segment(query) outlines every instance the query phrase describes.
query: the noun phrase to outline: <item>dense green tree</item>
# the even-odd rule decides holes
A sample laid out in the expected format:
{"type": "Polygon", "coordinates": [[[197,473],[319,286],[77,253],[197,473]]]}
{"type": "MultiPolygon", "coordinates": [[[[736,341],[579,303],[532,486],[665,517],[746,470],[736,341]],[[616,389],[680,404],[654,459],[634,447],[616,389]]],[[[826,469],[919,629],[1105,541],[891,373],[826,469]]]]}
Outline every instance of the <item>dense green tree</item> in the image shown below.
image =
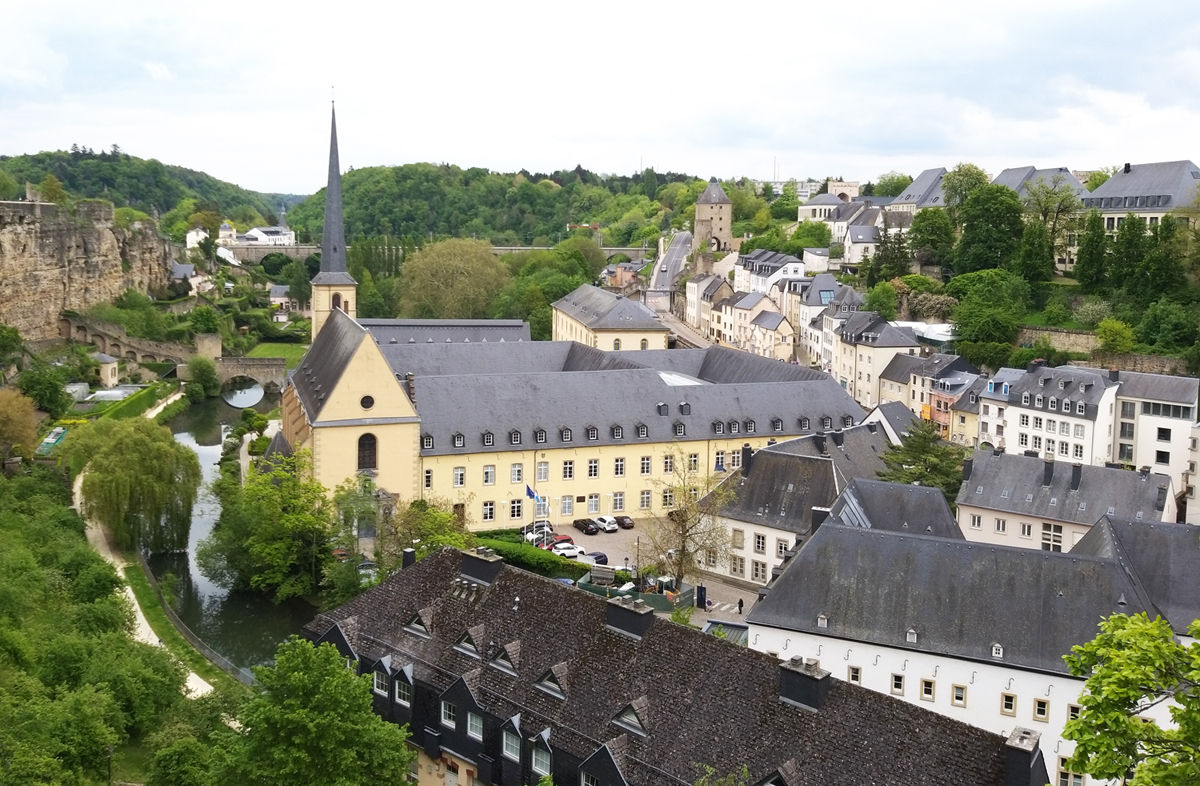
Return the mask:
{"type": "Polygon", "coordinates": [[[0,169],[0,200],[14,200],[23,195],[23,191],[20,184],[10,175],[2,169],[0,169]]]}
{"type": "Polygon", "coordinates": [[[1134,331],[1128,324],[1110,317],[1101,320],[1096,327],[1096,335],[1100,342],[1100,347],[1104,352],[1123,353],[1130,352],[1134,344],[1134,331]]]}
{"type": "Polygon", "coordinates": [[[1166,297],[1163,297],[1151,304],[1143,311],[1141,319],[1134,330],[1139,341],[1162,351],[1173,352],[1192,345],[1197,341],[1198,320],[1195,311],[1166,297]]]}
{"type": "Polygon", "coordinates": [[[990,178],[984,170],[971,163],[961,162],[943,176],[942,182],[943,200],[952,223],[957,228],[961,227],[967,218],[960,213],[971,194],[978,189],[985,187],[990,183],[990,178]]]}
{"type": "Polygon", "coordinates": [[[292,597],[312,597],[316,595],[325,566],[333,557],[329,543],[337,531],[324,487],[310,477],[311,460],[307,453],[301,452],[291,457],[276,457],[252,466],[243,484],[224,478],[216,487],[222,506],[220,519],[211,536],[200,543],[196,556],[206,574],[221,585],[239,589],[253,589],[270,594],[277,603],[292,597]]]}
{"type": "Polygon", "coordinates": [[[1127,279],[1127,286],[1131,293],[1142,302],[1149,302],[1164,294],[1174,294],[1182,292],[1186,287],[1184,264],[1186,253],[1186,238],[1174,217],[1167,215],[1151,228],[1149,243],[1140,265],[1135,274],[1127,279]]]}
{"type": "Polygon", "coordinates": [[[508,271],[492,252],[490,245],[481,241],[454,239],[433,244],[420,250],[405,264],[401,281],[401,316],[413,318],[485,318],[489,316],[492,300],[508,283],[508,271]]]}
{"type": "Polygon", "coordinates": [[[1093,208],[1088,211],[1083,222],[1074,269],[1075,275],[1083,291],[1091,293],[1106,288],[1110,266],[1108,259],[1109,253],[1109,243],[1102,218],[1098,210],[1093,208]]]}
{"type": "Polygon", "coordinates": [[[191,380],[202,388],[206,397],[215,397],[220,394],[221,386],[215,362],[210,358],[198,355],[188,359],[187,368],[191,380]]]}
{"type": "Polygon", "coordinates": [[[186,548],[192,507],[201,477],[200,467],[195,453],[174,440],[169,430],[146,418],[102,419],[71,429],[62,444],[62,454],[73,473],[85,472],[82,487],[85,511],[109,529],[121,549],[147,548],[156,552],[186,548]]]}
{"type": "Polygon", "coordinates": [[[289,297],[301,304],[306,303],[311,300],[311,280],[313,276],[310,272],[307,264],[303,261],[298,260],[290,263],[282,269],[282,275],[289,288],[289,297]]]}
{"type": "Polygon", "coordinates": [[[7,362],[16,358],[21,352],[23,348],[23,342],[17,328],[0,323],[0,362],[7,362]]]}
{"type": "Polygon", "coordinates": [[[954,228],[947,211],[935,208],[925,208],[914,215],[908,237],[909,246],[917,262],[921,265],[935,265],[948,269],[952,259],[954,243],[954,228]]]}
{"type": "Polygon", "coordinates": [[[1008,270],[998,269],[985,269],[977,272],[955,276],[945,287],[946,294],[956,298],[961,302],[970,299],[979,300],[986,304],[1010,307],[1023,316],[1029,305],[1030,299],[1030,286],[1024,279],[1008,270]]]}
{"type": "Polygon", "coordinates": [[[1145,222],[1133,213],[1129,213],[1119,221],[1115,238],[1112,243],[1109,259],[1108,284],[1115,289],[1128,288],[1136,288],[1138,275],[1143,268],[1145,258],[1150,245],[1145,222]]]}
{"type": "Polygon", "coordinates": [[[795,180],[789,180],[784,186],[781,193],[770,205],[770,214],[773,219],[791,221],[796,219],[798,212],[799,202],[797,185],[795,180]]]}
{"type": "Polygon", "coordinates": [[[1084,184],[1085,188],[1090,192],[1094,192],[1098,188],[1104,184],[1119,169],[1115,166],[1110,166],[1092,172],[1088,177],[1084,184]]]}
{"type": "Polygon", "coordinates": [[[1023,231],[1022,213],[1023,209],[1017,193],[1007,186],[985,185],[971,191],[958,212],[962,220],[963,230],[955,250],[954,270],[957,274],[968,273],[990,268],[1004,267],[1014,258],[1020,244],[1023,231]]]}
{"type": "Polygon", "coordinates": [[[974,299],[970,299],[959,304],[952,316],[956,335],[959,340],[970,342],[1009,343],[1015,340],[1021,326],[1020,315],[1010,308],[1000,305],[990,305],[974,299]]]}
{"type": "Polygon", "coordinates": [[[1026,186],[1023,202],[1028,216],[1040,222],[1045,226],[1051,248],[1052,257],[1056,255],[1062,248],[1064,234],[1081,209],[1082,203],[1074,189],[1062,174],[1054,174],[1049,181],[1040,178],[1026,186]]]}
{"type": "Polygon", "coordinates": [[[467,530],[463,521],[452,513],[452,503],[421,499],[402,504],[381,523],[378,546],[379,552],[379,563],[387,572],[400,568],[404,549],[411,547],[415,549],[418,559],[445,547],[462,549],[471,547],[474,543],[474,536],[467,530]]]}
{"type": "Polygon", "coordinates": [[[70,198],[59,179],[54,174],[50,173],[45,176],[39,184],[38,189],[42,201],[55,203],[61,206],[68,204],[70,198]]]}
{"type": "Polygon", "coordinates": [[[209,306],[198,306],[190,312],[189,319],[192,329],[196,333],[220,333],[220,319],[214,309],[209,306]]]}
{"type": "Polygon", "coordinates": [[[280,646],[272,666],[254,668],[260,692],[245,704],[238,713],[240,728],[218,770],[220,783],[304,783],[313,786],[365,786],[371,783],[405,783],[417,751],[406,743],[408,728],[386,721],[373,712],[370,676],[359,676],[347,669],[343,658],[331,644],[317,646],[295,637],[280,646]]]}
{"type": "Polygon", "coordinates": [[[1119,779],[1134,786],[1200,783],[1200,642],[1200,620],[1189,628],[1190,643],[1182,643],[1166,620],[1143,613],[1131,616],[1115,614],[1101,621],[1098,637],[1074,648],[1064,659],[1073,675],[1086,679],[1079,715],[1067,722],[1063,736],[1077,743],[1068,765],[1069,769],[1103,780],[1119,779]],[[1147,711],[1168,701],[1173,726],[1165,727],[1143,719],[1147,711]]]}
{"type": "Polygon", "coordinates": [[[1049,281],[1053,277],[1054,267],[1053,248],[1047,226],[1039,220],[1029,220],[1025,222],[1018,253],[1013,262],[1012,270],[1029,282],[1049,281]]]}
{"type": "Polygon", "coordinates": [[[913,182],[913,178],[906,174],[893,171],[880,175],[874,187],[874,194],[878,196],[889,197],[895,197],[900,196],[909,185],[913,182]]]}
{"type": "Polygon", "coordinates": [[[893,232],[886,225],[880,231],[876,252],[872,258],[872,263],[877,267],[879,280],[886,281],[908,275],[911,271],[912,261],[912,255],[905,237],[903,233],[893,232]]]}
{"type": "Polygon", "coordinates": [[[875,312],[885,319],[890,321],[897,319],[898,307],[898,299],[895,287],[887,281],[881,281],[869,290],[864,299],[862,310],[875,312]]]}
{"type": "Polygon", "coordinates": [[[878,475],[881,480],[898,483],[922,485],[939,488],[950,503],[954,502],[962,482],[962,467],[964,455],[962,448],[941,440],[938,423],[923,420],[914,423],[903,437],[901,443],[888,448],[881,457],[888,469],[878,475]]]}
{"type": "Polygon", "coordinates": [[[32,452],[37,446],[37,422],[34,401],[13,388],[1,388],[0,393],[0,461],[6,459],[15,452],[24,456],[32,456],[32,452]]]}
{"type": "Polygon", "coordinates": [[[41,361],[35,361],[21,373],[18,379],[18,386],[24,394],[34,401],[38,408],[50,414],[51,418],[60,418],[70,409],[72,402],[71,396],[66,391],[64,387],[68,380],[66,370],[41,361]]]}

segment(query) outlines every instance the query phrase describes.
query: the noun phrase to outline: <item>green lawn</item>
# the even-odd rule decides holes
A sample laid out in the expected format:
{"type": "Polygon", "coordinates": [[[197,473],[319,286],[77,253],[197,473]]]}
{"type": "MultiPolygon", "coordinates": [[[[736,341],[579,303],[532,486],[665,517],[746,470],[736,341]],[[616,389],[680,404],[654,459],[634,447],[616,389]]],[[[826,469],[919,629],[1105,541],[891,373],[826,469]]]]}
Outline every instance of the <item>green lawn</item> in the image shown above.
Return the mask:
{"type": "Polygon", "coordinates": [[[308,348],[307,344],[279,343],[264,342],[258,344],[248,353],[248,357],[263,358],[281,357],[285,359],[287,368],[291,369],[296,367],[308,348]]]}

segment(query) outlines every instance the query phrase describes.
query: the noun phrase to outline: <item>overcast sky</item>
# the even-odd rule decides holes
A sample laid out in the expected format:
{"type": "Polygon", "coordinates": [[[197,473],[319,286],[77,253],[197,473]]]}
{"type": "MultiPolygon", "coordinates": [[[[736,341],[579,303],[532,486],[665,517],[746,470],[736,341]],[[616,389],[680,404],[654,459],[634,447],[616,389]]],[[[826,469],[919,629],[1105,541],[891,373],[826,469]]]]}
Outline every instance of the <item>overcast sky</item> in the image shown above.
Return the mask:
{"type": "Polygon", "coordinates": [[[993,174],[1008,166],[1091,168],[1129,163],[1200,158],[1200,17],[1192,3],[1054,0],[977,2],[628,2],[554,3],[492,2],[159,3],[71,0],[6,6],[0,52],[0,155],[118,144],[127,153],[196,169],[254,190],[309,194],[324,185],[330,98],[336,97],[342,168],[422,162],[546,172],[580,165],[601,173],[630,174],[645,166],[709,177],[874,179],[890,169],[908,173],[970,160],[993,174]]]}

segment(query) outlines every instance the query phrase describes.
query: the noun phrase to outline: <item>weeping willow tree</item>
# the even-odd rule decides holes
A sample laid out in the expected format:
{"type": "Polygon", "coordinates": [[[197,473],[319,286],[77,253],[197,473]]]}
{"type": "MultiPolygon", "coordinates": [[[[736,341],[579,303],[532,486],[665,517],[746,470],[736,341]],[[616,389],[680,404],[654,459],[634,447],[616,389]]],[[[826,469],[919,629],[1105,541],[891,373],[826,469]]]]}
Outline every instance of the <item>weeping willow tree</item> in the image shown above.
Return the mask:
{"type": "Polygon", "coordinates": [[[146,418],[118,420],[100,420],[71,430],[64,442],[63,454],[72,473],[85,472],[82,484],[83,512],[106,526],[121,549],[146,548],[154,552],[186,548],[192,508],[201,476],[199,462],[194,452],[174,440],[169,430],[146,418]]]}

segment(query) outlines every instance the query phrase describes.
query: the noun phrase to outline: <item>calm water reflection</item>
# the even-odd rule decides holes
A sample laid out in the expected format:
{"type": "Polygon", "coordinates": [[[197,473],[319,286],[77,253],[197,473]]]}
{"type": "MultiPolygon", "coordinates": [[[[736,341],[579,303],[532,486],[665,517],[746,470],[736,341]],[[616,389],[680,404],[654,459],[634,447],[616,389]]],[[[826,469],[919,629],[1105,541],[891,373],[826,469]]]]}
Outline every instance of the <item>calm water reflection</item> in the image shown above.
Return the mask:
{"type": "MultiPolygon", "coordinates": [[[[177,441],[197,451],[203,473],[203,483],[194,506],[187,553],[156,555],[150,559],[151,568],[160,582],[168,573],[177,576],[178,615],[200,639],[237,665],[243,667],[269,662],[279,642],[295,632],[315,614],[315,609],[302,600],[276,605],[262,595],[230,592],[218,586],[201,573],[195,559],[197,543],[209,535],[220,514],[220,504],[207,488],[216,475],[223,434],[240,419],[242,407],[230,407],[222,399],[211,399],[192,407],[169,423],[177,441]]],[[[262,399],[253,409],[265,413],[279,404],[278,395],[262,399]]]]}

